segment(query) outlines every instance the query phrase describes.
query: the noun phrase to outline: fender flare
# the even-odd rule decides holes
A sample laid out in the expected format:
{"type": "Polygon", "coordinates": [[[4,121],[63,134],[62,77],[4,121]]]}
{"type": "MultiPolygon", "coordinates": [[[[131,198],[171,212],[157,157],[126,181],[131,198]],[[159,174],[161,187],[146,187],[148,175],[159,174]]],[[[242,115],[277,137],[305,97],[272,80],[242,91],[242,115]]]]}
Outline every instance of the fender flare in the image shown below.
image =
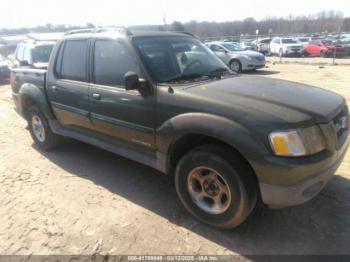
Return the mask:
{"type": "Polygon", "coordinates": [[[25,83],[20,87],[19,92],[19,110],[22,115],[25,116],[25,110],[23,107],[23,101],[26,97],[30,97],[35,103],[46,117],[49,119],[55,119],[55,118],[52,111],[51,110],[46,94],[43,88],[39,88],[39,87],[33,84],[29,83],[25,83]]]}
{"type": "Polygon", "coordinates": [[[236,122],[228,118],[207,113],[183,113],[185,114],[178,115],[164,122],[157,130],[157,141],[156,141],[158,150],[164,154],[166,154],[168,158],[170,157],[173,149],[178,141],[186,135],[195,134],[202,135],[217,139],[231,146],[241,154],[251,165],[259,156],[268,154],[268,150],[263,142],[257,137],[250,132],[247,128],[236,122]]]}

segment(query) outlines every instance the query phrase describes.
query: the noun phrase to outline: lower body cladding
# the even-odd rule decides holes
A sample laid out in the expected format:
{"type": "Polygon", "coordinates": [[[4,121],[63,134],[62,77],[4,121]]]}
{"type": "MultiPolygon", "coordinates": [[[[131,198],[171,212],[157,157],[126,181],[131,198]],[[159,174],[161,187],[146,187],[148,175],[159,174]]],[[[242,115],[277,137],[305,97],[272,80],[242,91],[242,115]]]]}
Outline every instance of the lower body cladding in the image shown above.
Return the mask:
{"type": "MultiPolygon", "coordinates": [[[[279,176],[283,177],[286,172],[293,176],[293,175],[297,176],[304,171],[304,172],[308,172],[308,175],[296,183],[293,183],[289,185],[282,185],[260,182],[259,184],[263,202],[271,208],[283,208],[298,205],[308,201],[315,197],[326,185],[342,162],[347,150],[349,142],[349,136],[341,148],[326,159],[322,159],[319,161],[316,159],[310,159],[310,163],[306,162],[302,163],[297,169],[289,172],[288,166],[285,168],[281,168],[279,176]]],[[[293,170],[294,163],[289,169],[293,170]]],[[[274,170],[275,173],[278,170],[274,170]]]]}

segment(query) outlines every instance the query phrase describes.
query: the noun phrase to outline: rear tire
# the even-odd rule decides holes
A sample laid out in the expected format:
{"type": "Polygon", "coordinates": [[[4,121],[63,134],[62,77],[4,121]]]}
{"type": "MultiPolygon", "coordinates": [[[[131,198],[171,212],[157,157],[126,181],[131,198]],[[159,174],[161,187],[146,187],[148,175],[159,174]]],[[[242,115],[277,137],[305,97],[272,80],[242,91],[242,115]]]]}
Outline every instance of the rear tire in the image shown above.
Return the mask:
{"type": "Polygon", "coordinates": [[[33,139],[36,144],[41,149],[45,150],[49,150],[54,148],[58,146],[62,141],[62,137],[53,133],[50,128],[47,120],[44,115],[36,105],[30,107],[27,111],[27,118],[30,132],[33,139]]]}
{"type": "Polygon", "coordinates": [[[215,145],[208,145],[206,146],[197,147],[182,157],[177,166],[175,174],[175,183],[178,196],[188,212],[201,221],[207,224],[220,229],[231,229],[239,225],[244,222],[254,208],[257,200],[258,192],[257,181],[253,172],[246,162],[238,154],[226,147],[215,145]]]}

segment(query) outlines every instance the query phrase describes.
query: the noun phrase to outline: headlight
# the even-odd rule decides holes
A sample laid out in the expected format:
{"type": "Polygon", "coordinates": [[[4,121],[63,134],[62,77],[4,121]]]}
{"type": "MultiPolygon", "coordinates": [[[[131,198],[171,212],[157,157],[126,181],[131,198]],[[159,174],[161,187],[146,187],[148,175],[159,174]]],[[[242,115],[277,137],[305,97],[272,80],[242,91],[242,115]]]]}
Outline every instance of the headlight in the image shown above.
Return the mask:
{"type": "Polygon", "coordinates": [[[326,147],[325,141],[321,131],[318,126],[314,126],[310,127],[296,130],[282,131],[274,132],[269,135],[270,142],[273,150],[276,155],[283,156],[302,156],[315,154],[325,149],[326,147]]]}

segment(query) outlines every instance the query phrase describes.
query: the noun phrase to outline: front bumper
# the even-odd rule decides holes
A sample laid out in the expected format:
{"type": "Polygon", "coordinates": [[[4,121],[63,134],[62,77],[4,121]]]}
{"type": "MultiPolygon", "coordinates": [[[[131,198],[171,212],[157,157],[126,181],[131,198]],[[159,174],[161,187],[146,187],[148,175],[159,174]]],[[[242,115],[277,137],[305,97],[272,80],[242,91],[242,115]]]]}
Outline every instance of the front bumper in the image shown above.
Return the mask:
{"type": "Polygon", "coordinates": [[[294,185],[287,186],[275,185],[263,183],[259,183],[262,198],[263,202],[271,208],[285,208],[285,207],[298,205],[307,202],[313,198],[324,188],[335,172],[340,165],[342,161],[345,156],[346,150],[344,150],[343,155],[330,167],[325,170],[318,172],[312,177],[307,179],[294,185]]]}
{"type": "MultiPolygon", "coordinates": [[[[347,127],[338,139],[329,149],[316,155],[298,158],[286,158],[274,156],[269,156],[264,158],[263,162],[259,163],[255,168],[259,181],[260,190],[263,202],[272,208],[280,208],[302,204],[316,196],[325,186],[340,165],[346,154],[350,140],[350,119],[348,119],[347,127]]],[[[325,133],[327,128],[331,126],[329,123],[323,126],[325,133]]]]}

